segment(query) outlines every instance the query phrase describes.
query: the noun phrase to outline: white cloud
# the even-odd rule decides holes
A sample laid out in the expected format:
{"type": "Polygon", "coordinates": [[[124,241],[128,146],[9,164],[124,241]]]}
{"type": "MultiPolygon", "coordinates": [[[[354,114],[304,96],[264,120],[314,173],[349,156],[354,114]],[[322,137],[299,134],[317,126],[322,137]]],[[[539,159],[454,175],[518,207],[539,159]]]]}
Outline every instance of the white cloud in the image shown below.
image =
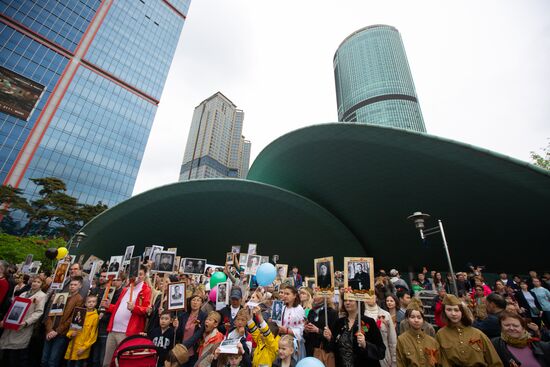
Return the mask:
{"type": "Polygon", "coordinates": [[[513,1],[462,1],[458,2],[426,1],[313,1],[193,0],[155,120],[134,192],[138,193],[165,184],[177,181],[193,110],[200,102],[217,91],[221,91],[245,112],[244,135],[252,141],[252,161],[267,144],[283,134],[304,126],[337,120],[332,58],[340,42],[352,32],[367,25],[381,23],[396,26],[402,35],[428,132],[479,146],[528,161],[530,151],[543,147],[550,136],[550,36],[550,2],[545,0],[513,1]]]}

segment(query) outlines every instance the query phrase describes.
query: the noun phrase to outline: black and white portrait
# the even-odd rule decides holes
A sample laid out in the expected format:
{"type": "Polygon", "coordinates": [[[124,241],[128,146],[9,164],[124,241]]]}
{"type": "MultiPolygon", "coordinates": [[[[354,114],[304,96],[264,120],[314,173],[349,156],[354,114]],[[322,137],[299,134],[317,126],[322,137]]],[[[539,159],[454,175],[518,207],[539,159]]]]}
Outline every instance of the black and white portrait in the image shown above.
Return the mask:
{"type": "Polygon", "coordinates": [[[185,283],[181,282],[182,283],[170,283],[168,286],[168,310],[172,311],[179,310],[185,310],[185,302],[186,298],[185,296],[186,292],[185,283]]]}
{"type": "Polygon", "coordinates": [[[333,257],[326,257],[322,258],[314,259],[315,273],[315,280],[316,286],[322,289],[334,288],[334,272],[333,257]]]}
{"type": "Polygon", "coordinates": [[[120,270],[121,270],[122,266],[123,256],[111,256],[107,272],[107,276],[113,276],[117,277],[120,270]]]}
{"type": "Polygon", "coordinates": [[[153,270],[160,273],[169,273],[173,272],[174,265],[175,259],[175,253],[166,251],[160,251],[155,254],[153,270]]]}
{"type": "Polygon", "coordinates": [[[239,254],[241,249],[241,246],[239,245],[234,245],[236,246],[232,246],[232,248],[231,252],[236,253],[234,254],[239,254]]]}
{"type": "Polygon", "coordinates": [[[128,271],[128,275],[129,279],[136,279],[138,276],[140,266],[141,258],[138,256],[131,258],[129,264],[128,271]]]}
{"type": "Polygon", "coordinates": [[[249,244],[248,247],[248,252],[247,250],[248,255],[256,255],[257,248],[257,244],[249,244]]]}
{"type": "Polygon", "coordinates": [[[374,271],[373,266],[372,258],[345,258],[344,263],[344,287],[353,290],[368,290],[373,289],[374,285],[373,272],[374,271]]]}
{"type": "Polygon", "coordinates": [[[190,274],[203,274],[205,270],[206,266],[206,259],[190,258],[183,258],[182,261],[183,273],[190,274]]]}
{"type": "Polygon", "coordinates": [[[220,310],[226,306],[229,302],[229,295],[228,286],[227,282],[222,282],[217,285],[218,288],[216,292],[216,310],[220,310]]]}
{"type": "Polygon", "coordinates": [[[129,264],[133,254],[134,248],[136,246],[127,246],[125,252],[124,258],[123,261],[123,265],[125,265],[129,264]]]}
{"type": "Polygon", "coordinates": [[[279,300],[275,300],[273,303],[272,308],[272,312],[271,317],[272,321],[277,322],[282,322],[283,301],[279,300]]]}

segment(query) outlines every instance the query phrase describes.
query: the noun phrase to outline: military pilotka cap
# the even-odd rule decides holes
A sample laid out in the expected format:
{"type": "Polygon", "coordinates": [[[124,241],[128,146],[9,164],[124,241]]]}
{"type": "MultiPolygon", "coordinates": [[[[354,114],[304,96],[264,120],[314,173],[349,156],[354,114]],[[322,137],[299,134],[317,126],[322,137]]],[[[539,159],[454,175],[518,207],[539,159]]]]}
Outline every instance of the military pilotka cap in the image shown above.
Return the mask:
{"type": "Polygon", "coordinates": [[[447,294],[443,300],[443,305],[457,306],[461,304],[461,301],[455,296],[451,294],[447,294]]]}
{"type": "Polygon", "coordinates": [[[407,305],[407,310],[416,311],[423,313],[424,311],[422,303],[418,298],[412,298],[408,306],[407,305]]]}

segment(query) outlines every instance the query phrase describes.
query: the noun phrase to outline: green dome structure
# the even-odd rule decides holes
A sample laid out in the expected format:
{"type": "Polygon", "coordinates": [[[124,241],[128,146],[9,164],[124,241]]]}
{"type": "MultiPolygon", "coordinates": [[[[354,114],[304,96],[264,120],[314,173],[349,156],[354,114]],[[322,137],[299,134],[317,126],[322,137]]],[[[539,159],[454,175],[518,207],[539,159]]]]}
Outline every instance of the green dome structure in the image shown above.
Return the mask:
{"type": "Polygon", "coordinates": [[[341,254],[365,255],[363,247],[351,233],[329,212],[310,200],[288,191],[262,183],[236,179],[211,179],[182,182],[159,187],[135,196],[109,209],[89,222],[82,230],[88,236],[74,253],[93,254],[105,260],[111,256],[124,254],[125,246],[135,245],[134,255],[141,254],[146,246],[161,245],[166,248],[178,247],[177,256],[206,258],[209,263],[223,265],[226,252],[231,252],[231,245],[241,245],[244,252],[248,243],[258,243],[258,255],[279,255],[281,263],[303,266],[310,266],[312,255],[331,256],[335,246],[345,250],[341,254]]]}
{"type": "Polygon", "coordinates": [[[432,269],[448,269],[440,236],[431,236],[423,243],[416,228],[405,218],[416,211],[429,212],[434,220],[427,223],[428,227],[437,224],[436,219],[443,220],[455,269],[464,269],[467,263],[489,266],[490,271],[523,271],[547,267],[549,237],[550,173],[531,165],[487,150],[450,140],[400,129],[364,124],[326,123],[293,131],[275,140],[260,153],[250,169],[247,180],[225,179],[199,180],[166,185],[132,197],[96,217],[81,229],[89,236],[75,252],[95,255],[107,260],[110,255],[122,255],[126,246],[136,245],[135,254],[140,254],[145,246],[156,245],[178,248],[178,255],[207,258],[209,263],[223,264],[225,252],[230,251],[231,245],[257,243],[259,255],[279,254],[281,263],[296,264],[307,274],[312,272],[312,258],[334,255],[337,269],[342,269],[343,256],[373,256],[377,268],[397,268],[404,272],[426,266],[432,269]]]}

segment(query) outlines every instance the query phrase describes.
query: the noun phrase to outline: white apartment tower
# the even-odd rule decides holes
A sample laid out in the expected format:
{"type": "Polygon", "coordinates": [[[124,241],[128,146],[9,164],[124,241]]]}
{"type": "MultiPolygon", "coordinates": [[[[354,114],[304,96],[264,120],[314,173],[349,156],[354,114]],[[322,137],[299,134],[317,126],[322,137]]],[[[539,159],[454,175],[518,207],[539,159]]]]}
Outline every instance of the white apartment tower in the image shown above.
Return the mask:
{"type": "Polygon", "coordinates": [[[185,150],[179,181],[198,179],[223,177],[246,178],[249,169],[250,151],[251,143],[242,136],[244,112],[236,108],[236,105],[221,93],[217,92],[202,102],[195,108],[185,150]]]}

